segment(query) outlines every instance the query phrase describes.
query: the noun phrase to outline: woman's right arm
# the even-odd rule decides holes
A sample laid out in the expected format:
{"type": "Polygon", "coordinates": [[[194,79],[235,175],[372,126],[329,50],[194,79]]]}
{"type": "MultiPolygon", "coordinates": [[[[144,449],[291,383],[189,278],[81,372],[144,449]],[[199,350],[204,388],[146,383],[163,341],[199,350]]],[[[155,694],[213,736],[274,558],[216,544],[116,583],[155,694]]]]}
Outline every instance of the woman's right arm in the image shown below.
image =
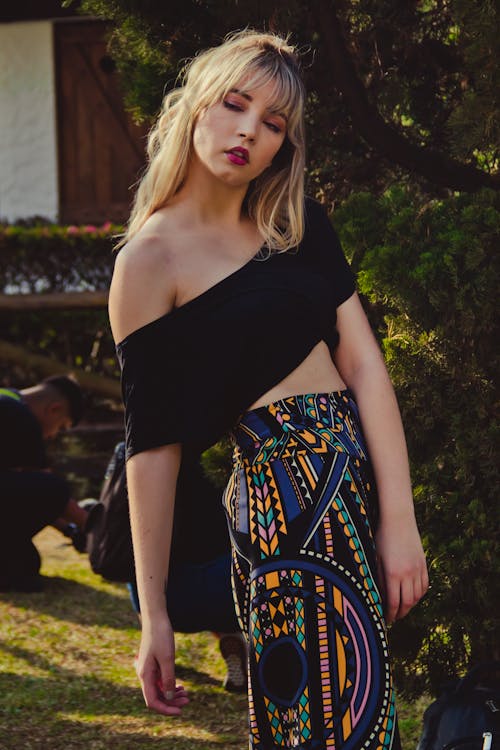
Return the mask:
{"type": "Polygon", "coordinates": [[[181,455],[180,445],[176,444],[142,452],[133,456],[127,463],[127,481],[137,583],[141,610],[142,631],[140,648],[137,660],[137,670],[141,683],[146,705],[157,712],[169,715],[179,714],[181,706],[187,702],[186,693],[175,686],[175,648],[173,631],[168,617],[165,593],[171,542],[176,483],[181,455]]]}
{"type": "MultiPolygon", "coordinates": [[[[139,452],[127,461],[127,480],[137,582],[142,618],[142,634],[137,666],[145,701],[149,708],[166,715],[177,715],[188,701],[185,691],[175,683],[175,651],[173,631],[168,616],[165,598],[165,585],[167,580],[175,499],[175,491],[181,456],[181,445],[174,444],[139,452]]],[[[110,291],[109,306],[110,322],[115,342],[121,341],[135,330],[169,311],[173,305],[175,297],[174,275],[159,237],[136,238],[121,251],[117,259],[110,291]]]]}

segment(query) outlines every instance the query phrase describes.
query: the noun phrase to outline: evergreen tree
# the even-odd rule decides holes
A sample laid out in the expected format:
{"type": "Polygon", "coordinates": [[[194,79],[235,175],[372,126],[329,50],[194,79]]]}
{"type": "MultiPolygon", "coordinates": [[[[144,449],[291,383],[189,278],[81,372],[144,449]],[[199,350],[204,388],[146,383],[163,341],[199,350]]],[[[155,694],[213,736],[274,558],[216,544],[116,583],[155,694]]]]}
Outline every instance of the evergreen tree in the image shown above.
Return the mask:
{"type": "Polygon", "coordinates": [[[81,11],[112,20],[110,45],[122,74],[126,99],[137,119],[151,118],[158,109],[163,92],[175,85],[181,64],[200,49],[219,43],[228,31],[249,26],[291,33],[293,41],[304,50],[303,60],[308,91],[310,189],[324,196],[333,204],[358,187],[381,191],[397,178],[418,183],[424,190],[438,193],[444,189],[474,191],[485,185],[497,189],[500,184],[498,173],[499,139],[498,109],[500,38],[495,0],[314,0],[308,4],[295,0],[248,0],[245,4],[231,0],[82,0],[81,11]]]}

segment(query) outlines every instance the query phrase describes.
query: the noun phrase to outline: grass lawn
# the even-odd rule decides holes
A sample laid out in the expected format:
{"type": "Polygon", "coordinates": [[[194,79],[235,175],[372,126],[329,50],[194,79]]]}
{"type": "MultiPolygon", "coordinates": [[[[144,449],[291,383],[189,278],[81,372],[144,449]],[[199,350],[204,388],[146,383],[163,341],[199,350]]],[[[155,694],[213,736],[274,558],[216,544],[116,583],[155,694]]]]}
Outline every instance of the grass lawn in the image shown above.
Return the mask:
{"type": "MultiPolygon", "coordinates": [[[[196,750],[247,749],[246,698],[226,693],[221,686],[225,664],[217,651],[215,638],[209,633],[177,636],[177,675],[190,692],[191,702],[184,710],[182,717],[166,719],[145,710],[132,663],[139,637],[135,615],[131,608],[125,586],[107,583],[91,572],[86,556],[78,554],[57,531],[46,528],[35,540],[43,559],[42,573],[47,577],[44,592],[34,594],[0,594],[0,750],[196,750]]],[[[400,724],[404,750],[415,748],[421,725],[421,716],[427,702],[423,699],[411,705],[399,702],[400,724]]]]}

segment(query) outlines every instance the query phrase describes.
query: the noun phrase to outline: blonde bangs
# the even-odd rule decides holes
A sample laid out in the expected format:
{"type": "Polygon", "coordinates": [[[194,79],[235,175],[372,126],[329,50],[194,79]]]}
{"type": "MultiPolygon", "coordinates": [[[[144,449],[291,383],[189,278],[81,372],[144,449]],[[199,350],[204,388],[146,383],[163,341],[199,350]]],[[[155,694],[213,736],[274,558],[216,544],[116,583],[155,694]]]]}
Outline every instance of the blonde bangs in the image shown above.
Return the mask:
{"type": "MultiPolygon", "coordinates": [[[[197,110],[214,105],[222,99],[232,90],[238,89],[247,91],[273,84],[270,100],[270,109],[274,112],[284,115],[287,120],[293,119],[293,114],[303,107],[305,93],[302,82],[296,70],[291,71],[291,63],[296,67],[295,56],[291,53],[292,48],[286,45],[286,52],[264,44],[257,46],[255,44],[246,48],[235,47],[231,56],[226,49],[222,60],[218,58],[225,46],[206,51],[192,61],[186,72],[185,83],[186,89],[195,88],[190,85],[193,77],[197,78],[195,86],[199,89],[197,110]]],[[[238,39],[237,35],[225,44],[229,45],[238,39]]],[[[262,38],[265,42],[270,35],[262,34],[262,38]]]]}

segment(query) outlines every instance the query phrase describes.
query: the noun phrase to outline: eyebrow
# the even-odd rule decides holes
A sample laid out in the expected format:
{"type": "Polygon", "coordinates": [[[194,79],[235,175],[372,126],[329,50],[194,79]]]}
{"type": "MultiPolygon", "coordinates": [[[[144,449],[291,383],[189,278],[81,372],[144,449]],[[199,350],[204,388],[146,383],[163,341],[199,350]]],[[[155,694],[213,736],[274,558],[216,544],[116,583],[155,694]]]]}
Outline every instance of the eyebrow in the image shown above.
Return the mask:
{"type": "Polygon", "coordinates": [[[251,102],[253,101],[253,97],[245,91],[238,89],[235,88],[230,90],[230,93],[235,93],[240,95],[247,100],[251,102]]]}
{"type": "MultiPolygon", "coordinates": [[[[235,89],[230,89],[229,93],[235,93],[241,96],[248,101],[251,102],[253,101],[253,97],[248,93],[242,90],[234,88],[235,89]]],[[[287,123],[288,119],[284,113],[275,109],[268,108],[268,112],[273,115],[279,116],[287,123]]]]}

